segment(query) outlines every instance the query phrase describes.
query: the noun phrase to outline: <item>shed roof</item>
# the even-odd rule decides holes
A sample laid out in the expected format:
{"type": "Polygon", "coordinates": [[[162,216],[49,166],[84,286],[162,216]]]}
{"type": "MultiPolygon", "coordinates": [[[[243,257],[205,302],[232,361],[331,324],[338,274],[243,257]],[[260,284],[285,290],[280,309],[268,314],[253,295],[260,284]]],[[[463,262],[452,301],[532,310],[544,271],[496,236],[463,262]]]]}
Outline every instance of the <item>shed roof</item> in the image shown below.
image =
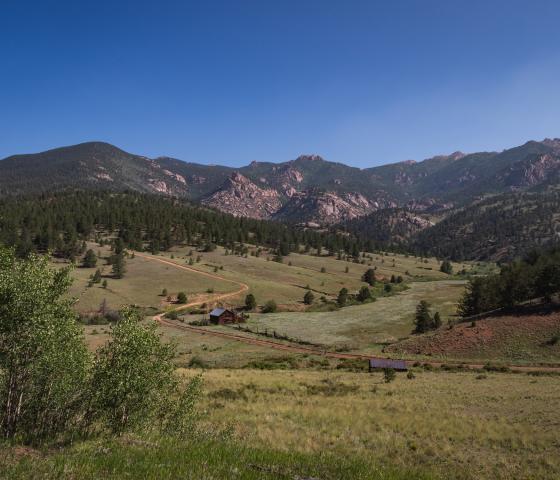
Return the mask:
{"type": "Polygon", "coordinates": [[[210,313],[211,316],[219,316],[225,312],[227,310],[223,308],[214,308],[210,313]]]}
{"type": "Polygon", "coordinates": [[[406,361],[402,360],[383,359],[371,358],[369,361],[370,368],[392,368],[398,370],[407,370],[407,366],[406,361]]]}

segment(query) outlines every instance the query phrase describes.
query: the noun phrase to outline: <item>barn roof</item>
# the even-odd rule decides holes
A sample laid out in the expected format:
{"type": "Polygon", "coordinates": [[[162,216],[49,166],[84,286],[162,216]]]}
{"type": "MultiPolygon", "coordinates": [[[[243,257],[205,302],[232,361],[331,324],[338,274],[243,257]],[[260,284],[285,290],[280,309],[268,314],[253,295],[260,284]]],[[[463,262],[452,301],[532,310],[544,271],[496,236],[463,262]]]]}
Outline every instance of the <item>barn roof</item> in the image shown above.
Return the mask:
{"type": "Polygon", "coordinates": [[[370,368],[392,368],[396,370],[407,370],[407,366],[406,361],[402,360],[382,359],[373,358],[369,360],[370,368]]]}
{"type": "Polygon", "coordinates": [[[214,308],[210,313],[211,316],[219,316],[225,312],[227,310],[223,308],[214,308]]]}

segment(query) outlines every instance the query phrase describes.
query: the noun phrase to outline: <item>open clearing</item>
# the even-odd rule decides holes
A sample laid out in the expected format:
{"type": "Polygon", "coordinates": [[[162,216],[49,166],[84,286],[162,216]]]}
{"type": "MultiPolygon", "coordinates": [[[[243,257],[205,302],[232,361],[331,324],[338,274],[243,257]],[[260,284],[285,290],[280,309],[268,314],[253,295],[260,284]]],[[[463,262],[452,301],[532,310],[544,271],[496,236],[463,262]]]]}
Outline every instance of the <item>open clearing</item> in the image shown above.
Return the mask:
{"type": "MultiPolygon", "coordinates": [[[[381,374],[297,371],[211,370],[204,373],[208,421],[215,425],[233,424],[237,434],[255,446],[271,446],[289,451],[317,452],[323,450],[342,455],[357,455],[394,465],[434,470],[444,478],[467,479],[521,479],[525,478],[556,479],[560,471],[560,444],[558,440],[558,416],[557,407],[560,402],[560,377],[536,377],[523,374],[492,374],[431,372],[419,371],[413,381],[400,373],[392,384],[383,383],[381,374]]],[[[185,370],[185,375],[194,375],[193,370],[185,370]]]]}
{"type": "Polygon", "coordinates": [[[393,342],[409,335],[412,331],[415,308],[420,300],[428,300],[432,305],[433,311],[440,311],[443,320],[455,314],[457,302],[464,291],[464,282],[447,280],[435,282],[412,282],[409,289],[393,296],[378,298],[376,302],[360,305],[346,307],[332,312],[292,312],[269,314],[252,314],[248,322],[251,328],[266,329],[311,342],[335,347],[346,346],[351,350],[378,352],[382,343],[393,342]]]}

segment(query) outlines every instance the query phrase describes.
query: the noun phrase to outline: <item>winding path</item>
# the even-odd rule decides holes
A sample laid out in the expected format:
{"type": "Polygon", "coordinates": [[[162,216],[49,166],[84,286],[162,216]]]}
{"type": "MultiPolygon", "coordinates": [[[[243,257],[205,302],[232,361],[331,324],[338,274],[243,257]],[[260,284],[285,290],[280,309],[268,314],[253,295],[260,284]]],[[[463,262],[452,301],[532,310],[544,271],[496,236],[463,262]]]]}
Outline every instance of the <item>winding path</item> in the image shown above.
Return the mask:
{"type": "MultiPolygon", "coordinates": [[[[295,353],[319,355],[329,358],[342,359],[359,359],[368,360],[372,358],[385,359],[389,358],[357,353],[342,353],[297,345],[256,338],[243,335],[187,325],[180,325],[165,318],[167,311],[156,315],[152,319],[163,325],[177,329],[191,332],[202,335],[207,335],[242,342],[248,344],[295,353]]],[[[173,267],[237,285],[238,289],[232,292],[216,295],[210,299],[203,299],[178,306],[170,311],[180,311],[210,301],[215,302],[234,297],[249,291],[249,286],[242,282],[232,280],[213,274],[182,265],[159,257],[138,252],[134,252],[136,256],[149,260],[159,262],[173,267]]],[[[528,366],[508,365],[510,371],[525,372],[560,372],[560,367],[552,366],[526,365],[528,366]]],[[[485,364],[478,364],[458,362],[444,362],[417,360],[405,360],[409,367],[417,362],[437,367],[444,365],[462,365],[471,369],[482,369],[485,364]]]]}

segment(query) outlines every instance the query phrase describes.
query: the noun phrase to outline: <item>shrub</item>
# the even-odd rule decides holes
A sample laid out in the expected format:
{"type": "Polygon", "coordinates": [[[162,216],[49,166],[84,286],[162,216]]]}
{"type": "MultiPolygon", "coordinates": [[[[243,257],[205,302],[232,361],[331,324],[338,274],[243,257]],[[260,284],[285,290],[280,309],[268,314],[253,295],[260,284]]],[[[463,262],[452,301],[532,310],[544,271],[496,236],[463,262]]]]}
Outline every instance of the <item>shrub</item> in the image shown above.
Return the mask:
{"type": "Polygon", "coordinates": [[[395,380],[396,376],[396,373],[394,369],[390,368],[384,368],[383,371],[383,376],[385,383],[390,383],[395,380]]]}
{"type": "Polygon", "coordinates": [[[407,379],[414,379],[415,377],[415,375],[413,371],[411,370],[410,369],[407,373],[407,379]]]}
{"type": "Polygon", "coordinates": [[[275,301],[273,300],[268,300],[263,307],[262,312],[265,313],[273,313],[277,311],[277,305],[275,301]]]}
{"type": "Polygon", "coordinates": [[[177,296],[177,303],[182,304],[186,304],[187,302],[187,297],[185,293],[186,292],[179,292],[177,296]]]}

